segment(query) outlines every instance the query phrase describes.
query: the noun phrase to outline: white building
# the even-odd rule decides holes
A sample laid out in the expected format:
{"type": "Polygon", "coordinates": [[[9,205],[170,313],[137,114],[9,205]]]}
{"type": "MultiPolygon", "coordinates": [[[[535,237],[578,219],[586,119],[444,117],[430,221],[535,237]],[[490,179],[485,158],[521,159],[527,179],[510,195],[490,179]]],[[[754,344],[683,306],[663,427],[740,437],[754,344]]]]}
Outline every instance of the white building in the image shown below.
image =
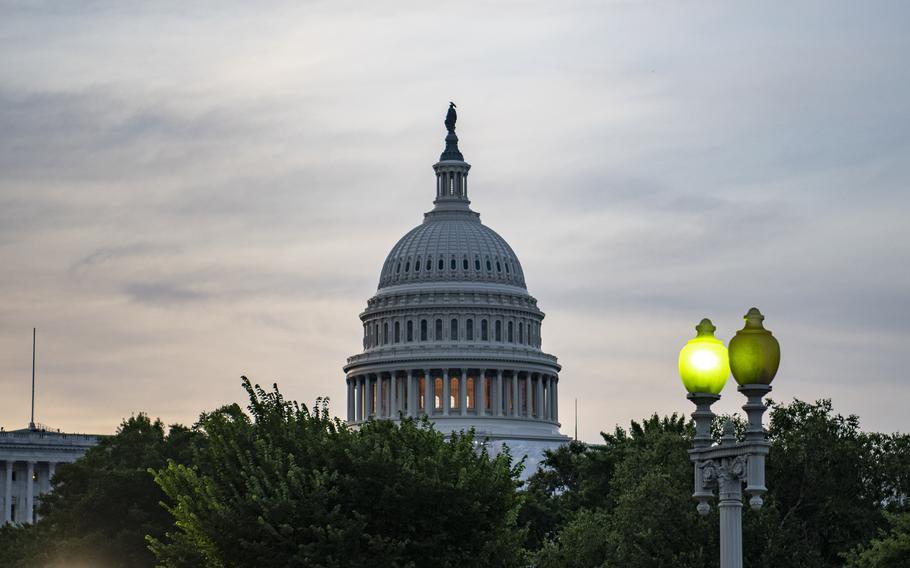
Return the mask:
{"type": "Polygon", "coordinates": [[[566,443],[569,439],[559,432],[558,401],[559,365],[555,356],[543,352],[541,327],[544,314],[527,290],[521,265],[510,245],[492,229],[482,224],[478,214],[470,209],[467,178],[471,166],[463,160],[455,133],[455,110],[451,106],[445,122],[448,130],[445,149],[435,166],[434,208],[424,215],[423,223],[405,234],[390,251],[383,265],[377,291],[360,315],[364,327],[363,352],[349,358],[344,368],[347,379],[347,422],[356,426],[370,417],[395,420],[402,416],[429,416],[442,433],[474,428],[494,451],[506,443],[516,459],[527,456],[525,477],[535,471],[545,450],[566,443]]]}
{"type": "Polygon", "coordinates": [[[51,490],[50,482],[55,473],[58,464],[74,462],[99,441],[96,436],[63,433],[31,424],[30,428],[11,431],[0,431],[0,499],[2,503],[2,513],[0,523],[33,523],[36,519],[36,506],[41,495],[51,490]]]}

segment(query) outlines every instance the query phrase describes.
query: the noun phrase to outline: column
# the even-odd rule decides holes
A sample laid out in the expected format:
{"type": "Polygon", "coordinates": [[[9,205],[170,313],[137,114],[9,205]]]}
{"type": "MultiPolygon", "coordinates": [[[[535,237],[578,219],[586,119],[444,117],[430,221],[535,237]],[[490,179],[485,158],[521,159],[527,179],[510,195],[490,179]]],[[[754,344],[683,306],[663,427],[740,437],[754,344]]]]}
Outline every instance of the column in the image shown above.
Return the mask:
{"type": "Polygon", "coordinates": [[[26,498],[24,506],[25,516],[25,523],[30,524],[34,521],[33,515],[34,495],[34,481],[35,461],[27,461],[26,484],[26,498]]]}
{"type": "Polygon", "coordinates": [[[4,523],[12,522],[11,513],[12,481],[12,477],[14,462],[10,460],[5,460],[5,486],[3,506],[4,506],[3,514],[2,518],[4,523]]]}
{"type": "Polygon", "coordinates": [[[363,398],[362,393],[361,376],[356,376],[352,379],[354,391],[354,420],[358,422],[362,419],[362,402],[363,398]]]}
{"type": "Polygon", "coordinates": [[[442,406],[444,416],[449,416],[450,410],[450,381],[448,369],[443,371],[443,387],[442,391],[443,395],[442,406]]]}
{"type": "MultiPolygon", "coordinates": [[[[475,408],[477,416],[484,416],[486,411],[486,369],[479,369],[478,375],[475,379],[475,408]]],[[[491,393],[491,399],[492,397],[492,391],[491,393]]]]}
{"type": "Polygon", "coordinates": [[[385,416],[383,409],[383,382],[382,373],[378,373],[376,377],[376,409],[375,413],[377,418],[384,418],[385,416]]]}
{"type": "Polygon", "coordinates": [[[544,392],[544,376],[539,373],[537,381],[536,415],[539,420],[545,419],[545,415],[544,392]]]}
{"type": "Polygon", "coordinates": [[[51,482],[55,474],[57,462],[49,462],[48,465],[48,476],[49,490],[52,486],[51,482]]]}
{"type": "Polygon", "coordinates": [[[417,416],[416,405],[417,407],[417,390],[412,370],[408,368],[407,373],[407,416],[412,417],[417,416]]]}
{"type": "Polygon", "coordinates": [[[435,382],[431,376],[430,370],[426,369],[424,372],[425,381],[424,388],[425,392],[424,397],[424,412],[430,417],[433,413],[435,405],[435,382]]]}
{"type": "Polygon", "coordinates": [[[394,420],[399,418],[397,383],[397,372],[390,372],[389,395],[389,417],[394,420]]]}
{"type": "Polygon", "coordinates": [[[346,382],[347,384],[347,421],[351,423],[354,419],[355,393],[353,378],[348,378],[346,382]]]}
{"type": "Polygon", "coordinates": [[[531,373],[528,373],[525,379],[525,397],[528,404],[525,408],[525,417],[526,415],[529,419],[533,413],[532,405],[532,401],[534,397],[531,393],[531,373]]]}
{"type": "Polygon", "coordinates": [[[513,392],[512,394],[513,402],[512,416],[516,417],[521,416],[521,407],[520,405],[521,401],[520,397],[519,380],[519,371],[513,370],[512,382],[513,392]]]}
{"type": "Polygon", "coordinates": [[[558,411],[558,375],[554,375],[552,378],[553,392],[553,398],[552,417],[554,422],[559,422],[558,411]]]}
{"type": "Polygon", "coordinates": [[[503,408],[503,392],[502,369],[496,369],[495,393],[493,395],[493,400],[495,404],[495,416],[500,417],[502,416],[503,408]]]}
{"type": "Polygon", "coordinates": [[[459,398],[460,403],[459,405],[460,413],[463,417],[467,415],[467,369],[462,369],[459,385],[459,398]]]}
{"type": "MultiPolygon", "coordinates": [[[[720,563],[723,568],[742,568],[742,479],[735,476],[726,476],[719,480],[720,543],[720,563]]],[[[734,459],[728,458],[726,466],[734,459]]]]}

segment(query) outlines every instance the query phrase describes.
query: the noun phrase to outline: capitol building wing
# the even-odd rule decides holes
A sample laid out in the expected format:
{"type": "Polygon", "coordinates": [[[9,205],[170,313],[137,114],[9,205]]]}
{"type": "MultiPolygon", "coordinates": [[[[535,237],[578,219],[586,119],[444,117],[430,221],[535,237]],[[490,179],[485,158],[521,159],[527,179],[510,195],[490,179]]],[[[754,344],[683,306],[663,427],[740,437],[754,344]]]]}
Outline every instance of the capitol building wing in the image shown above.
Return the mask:
{"type": "Polygon", "coordinates": [[[436,175],[434,206],[421,223],[402,237],[392,248],[383,265],[377,291],[360,315],[363,325],[363,351],[349,358],[344,368],[347,379],[347,422],[355,426],[370,418],[397,420],[402,416],[417,417],[428,416],[442,433],[476,428],[478,437],[494,445],[508,444],[514,456],[526,455],[530,466],[536,466],[544,450],[568,441],[559,431],[558,396],[560,366],[555,356],[542,352],[543,313],[528,292],[520,260],[506,241],[496,231],[482,224],[479,215],[470,208],[468,176],[471,166],[463,160],[455,133],[455,110],[449,107],[445,150],[433,168],[436,175]]]}

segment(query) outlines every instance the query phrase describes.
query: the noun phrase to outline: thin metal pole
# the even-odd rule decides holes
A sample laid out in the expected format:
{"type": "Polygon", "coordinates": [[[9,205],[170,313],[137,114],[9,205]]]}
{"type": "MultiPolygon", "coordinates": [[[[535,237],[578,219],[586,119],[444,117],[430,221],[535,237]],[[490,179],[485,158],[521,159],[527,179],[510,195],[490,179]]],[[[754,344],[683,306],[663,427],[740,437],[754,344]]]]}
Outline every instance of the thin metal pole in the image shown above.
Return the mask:
{"type": "Polygon", "coordinates": [[[29,424],[29,428],[35,430],[35,378],[36,356],[36,328],[33,327],[33,347],[32,368],[31,401],[31,419],[29,424]]]}
{"type": "Polygon", "coordinates": [[[575,401],[575,416],[574,420],[575,424],[575,430],[574,435],[575,441],[578,441],[578,400],[576,396],[575,401]]]}

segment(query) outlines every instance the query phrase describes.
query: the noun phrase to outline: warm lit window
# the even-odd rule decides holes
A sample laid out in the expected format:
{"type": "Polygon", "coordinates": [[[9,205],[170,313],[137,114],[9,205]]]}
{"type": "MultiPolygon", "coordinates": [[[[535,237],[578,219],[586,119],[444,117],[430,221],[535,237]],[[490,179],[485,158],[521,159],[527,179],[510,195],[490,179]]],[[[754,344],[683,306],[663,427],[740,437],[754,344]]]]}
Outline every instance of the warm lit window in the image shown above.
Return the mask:
{"type": "Polygon", "coordinates": [[[450,377],[450,388],[449,392],[450,398],[450,409],[460,409],[460,405],[459,378],[452,376],[454,377],[450,377]]]}

